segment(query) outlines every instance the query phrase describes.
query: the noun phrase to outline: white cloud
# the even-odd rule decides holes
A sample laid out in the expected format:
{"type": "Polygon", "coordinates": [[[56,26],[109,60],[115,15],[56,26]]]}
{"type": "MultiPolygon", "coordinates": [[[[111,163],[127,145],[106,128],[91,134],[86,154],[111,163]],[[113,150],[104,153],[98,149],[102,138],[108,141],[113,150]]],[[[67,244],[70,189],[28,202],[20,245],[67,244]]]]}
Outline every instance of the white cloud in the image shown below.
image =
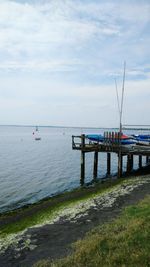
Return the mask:
{"type": "Polygon", "coordinates": [[[35,58],[45,58],[48,54],[48,57],[53,57],[53,53],[56,55],[58,49],[62,48],[63,50],[66,45],[69,49],[73,46],[83,46],[85,42],[89,41],[96,36],[106,35],[106,36],[119,34],[119,27],[110,24],[102,23],[88,19],[85,17],[79,18],[79,9],[74,11],[76,6],[73,1],[50,1],[49,4],[39,4],[35,5],[18,3],[6,0],[0,3],[0,48],[3,54],[3,62],[9,57],[18,61],[18,65],[20,66],[20,61],[29,61],[35,58]]]}
{"type": "MultiPolygon", "coordinates": [[[[67,125],[71,124],[75,126],[80,118],[80,124],[85,125],[97,126],[101,124],[105,126],[109,124],[113,125],[117,123],[118,118],[115,93],[114,78],[117,77],[118,85],[122,82],[122,64],[125,58],[127,62],[127,71],[126,94],[125,102],[126,106],[125,120],[133,118],[138,122],[137,110],[130,115],[132,102],[135,105],[140,106],[142,111],[148,112],[149,83],[150,79],[149,63],[150,53],[149,49],[150,41],[149,35],[150,11],[150,5],[149,1],[132,1],[132,6],[130,1],[99,1],[69,0],[49,0],[26,1],[2,0],[0,3],[0,79],[1,85],[0,89],[1,109],[1,114],[7,114],[7,121],[10,117],[10,122],[19,123],[22,117],[26,123],[29,119],[32,124],[36,119],[36,115],[40,117],[41,123],[52,124],[61,124],[61,120],[67,125]],[[22,104],[24,112],[18,113],[19,108],[22,104]],[[48,114],[55,113],[50,122],[48,114]],[[14,115],[10,110],[10,106],[14,111],[14,115]],[[29,111],[25,110],[27,105],[29,111]],[[28,116],[31,112],[32,116],[28,116]],[[100,113],[100,117],[96,116],[100,113]]],[[[0,124],[6,117],[1,115],[0,120],[0,124]]]]}

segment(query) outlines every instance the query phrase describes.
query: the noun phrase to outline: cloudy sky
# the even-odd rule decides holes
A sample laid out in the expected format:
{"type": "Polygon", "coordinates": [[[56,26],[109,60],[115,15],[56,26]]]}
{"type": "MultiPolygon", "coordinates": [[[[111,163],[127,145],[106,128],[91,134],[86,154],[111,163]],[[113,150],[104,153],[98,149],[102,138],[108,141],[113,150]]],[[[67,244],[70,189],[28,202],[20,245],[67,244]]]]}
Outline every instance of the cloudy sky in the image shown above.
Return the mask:
{"type": "Polygon", "coordinates": [[[125,92],[123,116],[123,123],[134,124],[150,124],[149,114],[150,110],[149,102],[150,98],[150,0],[144,0],[108,0],[0,0],[0,124],[27,124],[77,126],[108,127],[117,126],[119,120],[114,79],[117,79],[119,94],[121,94],[123,67],[124,59],[126,62],[126,71],[125,92]]]}

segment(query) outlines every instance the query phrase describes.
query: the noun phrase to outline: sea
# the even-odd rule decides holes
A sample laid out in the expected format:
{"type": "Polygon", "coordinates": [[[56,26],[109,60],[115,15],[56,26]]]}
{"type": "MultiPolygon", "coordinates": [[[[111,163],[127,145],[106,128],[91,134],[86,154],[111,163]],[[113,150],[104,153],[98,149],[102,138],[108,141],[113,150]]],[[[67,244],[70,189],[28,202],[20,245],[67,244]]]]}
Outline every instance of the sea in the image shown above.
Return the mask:
{"type": "MultiPolygon", "coordinates": [[[[39,200],[59,194],[63,192],[71,190],[80,186],[80,151],[72,150],[72,135],[80,135],[83,133],[88,134],[97,133],[101,134],[105,131],[110,129],[77,128],[53,127],[38,127],[40,140],[36,142],[33,133],[35,131],[35,127],[19,126],[0,126],[0,213],[16,209],[29,204],[38,202],[39,200]]],[[[94,156],[93,153],[86,153],[86,167],[85,182],[88,183],[92,180],[93,168],[93,160],[94,156]]],[[[98,178],[101,179],[106,176],[106,153],[100,153],[98,161],[98,178]]],[[[114,153],[111,164],[112,164],[111,171],[112,175],[116,175],[117,171],[117,157],[114,153]]],[[[122,168],[126,169],[126,159],[122,168]]],[[[133,167],[137,168],[137,159],[133,167]]]]}

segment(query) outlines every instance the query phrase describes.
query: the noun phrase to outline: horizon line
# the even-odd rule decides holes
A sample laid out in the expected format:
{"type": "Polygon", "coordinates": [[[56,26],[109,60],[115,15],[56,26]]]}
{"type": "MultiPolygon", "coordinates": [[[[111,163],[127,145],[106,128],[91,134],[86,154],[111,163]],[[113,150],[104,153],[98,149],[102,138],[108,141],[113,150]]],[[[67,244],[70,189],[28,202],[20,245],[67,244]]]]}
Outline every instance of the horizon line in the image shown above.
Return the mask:
{"type": "Polygon", "coordinates": [[[93,129],[110,129],[108,128],[113,129],[117,129],[120,127],[108,127],[104,126],[106,127],[99,126],[101,127],[95,126],[68,126],[52,125],[47,125],[29,124],[30,125],[26,124],[0,124],[0,128],[1,126],[10,127],[37,127],[35,126],[40,127],[44,127],[59,128],[78,128],[82,129],[80,128],[90,129],[88,128],[93,129]]]}

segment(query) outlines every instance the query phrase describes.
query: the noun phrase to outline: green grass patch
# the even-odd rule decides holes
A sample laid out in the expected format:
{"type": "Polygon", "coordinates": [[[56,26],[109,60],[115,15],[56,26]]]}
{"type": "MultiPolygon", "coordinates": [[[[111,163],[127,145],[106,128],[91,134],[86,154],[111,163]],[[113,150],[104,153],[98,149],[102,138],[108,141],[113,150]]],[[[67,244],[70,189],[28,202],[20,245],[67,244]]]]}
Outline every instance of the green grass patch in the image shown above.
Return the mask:
{"type": "Polygon", "coordinates": [[[126,208],[122,214],[119,219],[113,221],[112,223],[106,224],[100,227],[97,227],[89,233],[88,233],[84,239],[77,242],[73,245],[74,249],[74,253],[66,258],[54,262],[44,261],[39,262],[33,266],[36,267],[101,267],[120,267],[118,266],[127,267],[146,267],[150,266],[150,200],[150,196],[148,196],[137,205],[126,208]]]}

